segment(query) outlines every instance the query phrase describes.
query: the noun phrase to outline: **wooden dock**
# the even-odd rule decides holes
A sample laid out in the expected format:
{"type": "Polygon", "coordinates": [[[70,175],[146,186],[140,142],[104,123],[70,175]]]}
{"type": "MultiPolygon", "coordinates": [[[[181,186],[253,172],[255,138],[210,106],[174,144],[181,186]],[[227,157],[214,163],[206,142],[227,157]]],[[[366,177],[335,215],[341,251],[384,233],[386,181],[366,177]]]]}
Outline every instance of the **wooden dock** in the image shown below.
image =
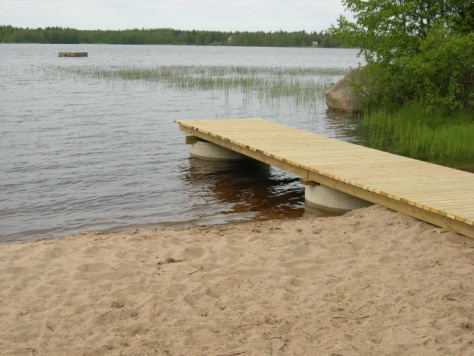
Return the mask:
{"type": "Polygon", "coordinates": [[[58,56],[61,57],[88,57],[88,52],[59,52],[58,56]]]}
{"type": "Polygon", "coordinates": [[[189,134],[298,175],[308,181],[313,181],[352,195],[365,200],[382,205],[441,227],[451,229],[461,234],[474,238],[474,174],[384,152],[322,136],[263,120],[253,119],[242,119],[181,120],[177,121],[181,130],[189,134]]]}

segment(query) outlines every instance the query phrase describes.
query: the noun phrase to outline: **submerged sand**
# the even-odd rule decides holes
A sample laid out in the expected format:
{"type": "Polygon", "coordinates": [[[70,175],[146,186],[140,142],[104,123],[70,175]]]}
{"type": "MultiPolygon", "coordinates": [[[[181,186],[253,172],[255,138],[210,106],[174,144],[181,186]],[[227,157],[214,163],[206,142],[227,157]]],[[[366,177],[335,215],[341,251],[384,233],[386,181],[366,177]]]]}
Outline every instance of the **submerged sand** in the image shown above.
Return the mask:
{"type": "Polygon", "coordinates": [[[147,355],[338,355],[423,354],[469,355],[474,353],[474,240],[433,226],[379,206],[371,206],[339,217],[278,220],[192,228],[177,231],[161,229],[110,234],[89,233],[67,236],[59,239],[0,245],[0,354],[29,355],[147,355]]]}

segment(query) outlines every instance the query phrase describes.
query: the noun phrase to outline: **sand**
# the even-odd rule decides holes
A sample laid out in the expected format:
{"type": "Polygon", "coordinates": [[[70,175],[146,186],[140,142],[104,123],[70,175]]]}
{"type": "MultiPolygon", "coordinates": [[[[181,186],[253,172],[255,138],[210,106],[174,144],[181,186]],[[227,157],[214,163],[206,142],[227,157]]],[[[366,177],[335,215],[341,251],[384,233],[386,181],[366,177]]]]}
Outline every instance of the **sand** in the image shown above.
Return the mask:
{"type": "Polygon", "coordinates": [[[177,231],[160,229],[111,234],[87,233],[24,243],[0,245],[0,353],[7,355],[282,355],[465,355],[474,354],[474,240],[433,226],[379,206],[374,206],[351,212],[339,217],[278,220],[192,228],[177,231]]]}

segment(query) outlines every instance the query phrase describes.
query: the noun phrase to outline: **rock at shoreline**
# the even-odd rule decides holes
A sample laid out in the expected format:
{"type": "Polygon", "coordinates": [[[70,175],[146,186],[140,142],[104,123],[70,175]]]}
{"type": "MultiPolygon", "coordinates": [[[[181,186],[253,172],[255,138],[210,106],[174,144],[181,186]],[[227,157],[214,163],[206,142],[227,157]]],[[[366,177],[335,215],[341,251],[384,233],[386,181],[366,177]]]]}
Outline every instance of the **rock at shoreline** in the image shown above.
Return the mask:
{"type": "Polygon", "coordinates": [[[358,112],[362,111],[362,99],[360,95],[354,92],[351,86],[351,83],[354,79],[360,72],[359,70],[353,70],[347,74],[340,80],[327,90],[325,92],[325,97],[327,106],[332,110],[347,112],[358,112]]]}

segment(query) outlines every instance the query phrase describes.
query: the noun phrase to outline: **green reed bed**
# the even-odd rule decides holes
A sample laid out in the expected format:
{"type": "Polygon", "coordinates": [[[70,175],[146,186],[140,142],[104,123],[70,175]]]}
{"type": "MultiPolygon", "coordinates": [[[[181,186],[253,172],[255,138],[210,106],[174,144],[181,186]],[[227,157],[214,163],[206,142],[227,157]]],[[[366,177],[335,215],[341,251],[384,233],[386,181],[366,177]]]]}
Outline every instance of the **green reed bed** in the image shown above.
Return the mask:
{"type": "Polygon", "coordinates": [[[447,113],[440,110],[428,109],[417,103],[411,103],[394,112],[385,108],[375,112],[365,113],[362,122],[364,132],[365,144],[371,147],[418,159],[429,161],[467,170],[474,171],[474,116],[472,112],[447,113]]]}
{"type": "Polygon", "coordinates": [[[230,91],[238,91],[248,95],[254,95],[261,100],[267,100],[285,98],[301,103],[309,104],[321,101],[325,89],[332,83],[346,73],[347,69],[337,68],[300,68],[266,67],[220,66],[177,66],[159,66],[146,68],[136,67],[103,68],[97,67],[50,67],[45,70],[47,75],[58,75],[72,79],[85,78],[93,78],[108,81],[133,81],[145,83],[149,85],[165,85],[170,88],[180,90],[222,90],[228,95],[230,91]]]}

